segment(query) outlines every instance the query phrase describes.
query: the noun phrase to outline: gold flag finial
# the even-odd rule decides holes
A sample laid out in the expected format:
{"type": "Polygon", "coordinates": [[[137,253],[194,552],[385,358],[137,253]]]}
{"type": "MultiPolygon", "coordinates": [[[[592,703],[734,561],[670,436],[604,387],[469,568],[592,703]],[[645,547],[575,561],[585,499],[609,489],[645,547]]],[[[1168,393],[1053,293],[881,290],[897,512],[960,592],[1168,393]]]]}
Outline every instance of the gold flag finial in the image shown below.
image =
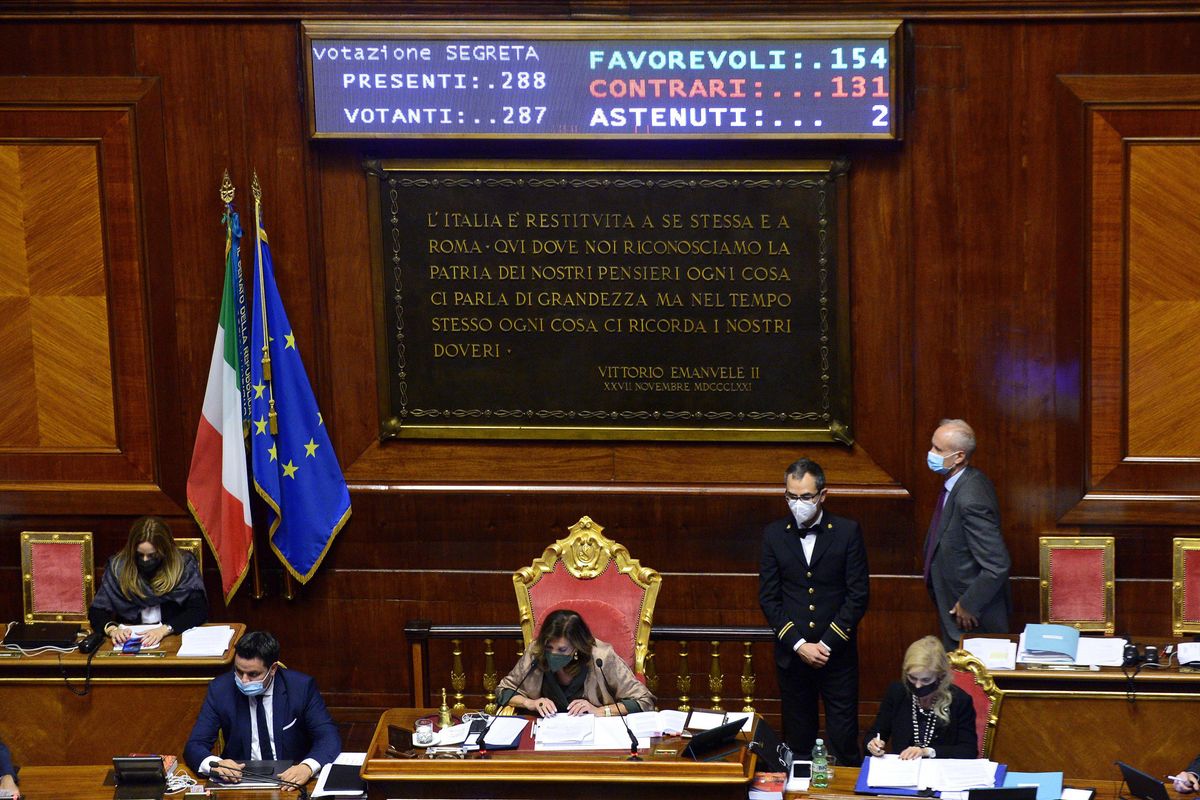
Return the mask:
{"type": "Polygon", "coordinates": [[[262,198],[261,186],[260,185],[256,170],[254,170],[252,174],[252,193],[256,202],[261,202],[262,198]]]}
{"type": "Polygon", "coordinates": [[[226,169],[223,174],[220,190],[221,201],[227,205],[233,202],[235,194],[235,189],[230,178],[228,169],[226,169]]]}

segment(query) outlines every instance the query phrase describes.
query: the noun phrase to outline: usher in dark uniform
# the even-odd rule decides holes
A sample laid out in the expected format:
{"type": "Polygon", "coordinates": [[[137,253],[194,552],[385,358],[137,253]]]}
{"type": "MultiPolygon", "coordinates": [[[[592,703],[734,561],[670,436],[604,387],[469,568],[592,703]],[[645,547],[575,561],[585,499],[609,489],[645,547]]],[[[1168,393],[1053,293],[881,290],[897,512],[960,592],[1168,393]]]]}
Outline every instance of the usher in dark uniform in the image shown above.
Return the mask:
{"type": "Polygon", "coordinates": [[[855,631],[868,605],[869,575],[864,543],[858,523],[822,511],[815,527],[817,531],[810,564],[804,554],[801,531],[791,516],[771,523],[764,529],[759,598],[762,610],[776,634],[775,653],[783,708],[784,738],[799,759],[811,751],[818,731],[818,696],[824,699],[826,715],[826,743],[839,764],[858,765],[860,758],[858,747],[858,661],[855,631]],[[794,649],[801,639],[811,643],[823,642],[831,651],[826,665],[817,669],[807,665],[794,649]]]}

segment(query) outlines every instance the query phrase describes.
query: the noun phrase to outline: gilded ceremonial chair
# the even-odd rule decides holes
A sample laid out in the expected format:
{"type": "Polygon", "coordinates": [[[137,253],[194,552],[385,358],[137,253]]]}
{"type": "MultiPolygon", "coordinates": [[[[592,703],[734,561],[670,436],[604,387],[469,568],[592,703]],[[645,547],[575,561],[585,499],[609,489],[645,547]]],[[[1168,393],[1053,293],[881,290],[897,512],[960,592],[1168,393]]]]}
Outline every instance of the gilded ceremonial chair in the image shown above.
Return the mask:
{"type": "Polygon", "coordinates": [[[195,557],[200,574],[203,576],[203,540],[200,538],[182,538],[176,537],[174,541],[180,551],[190,553],[195,557]]]}
{"type": "Polygon", "coordinates": [[[1175,636],[1200,633],[1200,538],[1175,538],[1173,542],[1172,623],[1172,631],[1175,636]]]}
{"type": "Polygon", "coordinates": [[[91,532],[21,532],[21,558],[23,585],[24,622],[86,622],[88,609],[94,594],[94,569],[92,536],[91,532]]]}
{"type": "Polygon", "coordinates": [[[976,712],[976,727],[980,757],[989,758],[994,743],[1004,691],[998,688],[983,662],[966,650],[957,649],[948,653],[954,683],[971,697],[976,712]]]}
{"type": "Polygon", "coordinates": [[[578,611],[598,639],[608,642],[640,679],[643,673],[651,628],[653,611],[661,581],[658,571],[642,567],[624,546],[604,536],[603,527],[585,515],[569,528],[568,535],[546,548],[541,556],[513,574],[523,636],[526,648],[534,641],[542,620],[552,611],[567,608],[578,611]]]}
{"type": "Polygon", "coordinates": [[[1063,536],[1039,538],[1040,586],[1040,617],[1042,622],[1069,625],[1081,631],[1091,631],[1111,634],[1115,631],[1114,594],[1114,538],[1109,536],[1063,536]]]}

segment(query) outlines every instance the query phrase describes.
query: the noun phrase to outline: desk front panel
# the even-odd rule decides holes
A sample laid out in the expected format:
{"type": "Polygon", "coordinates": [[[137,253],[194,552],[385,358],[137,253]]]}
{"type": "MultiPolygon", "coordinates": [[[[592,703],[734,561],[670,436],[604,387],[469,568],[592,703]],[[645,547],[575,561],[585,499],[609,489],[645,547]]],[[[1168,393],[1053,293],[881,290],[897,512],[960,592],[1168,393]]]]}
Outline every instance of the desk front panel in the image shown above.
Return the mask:
{"type": "MultiPolygon", "coordinates": [[[[683,739],[667,739],[642,752],[643,761],[629,762],[627,752],[605,751],[540,751],[524,749],[493,752],[487,759],[471,753],[466,759],[386,758],[388,724],[412,728],[413,721],[422,716],[436,716],[436,709],[393,709],[383,713],[370,746],[363,772],[373,798],[418,797],[473,798],[539,798],[562,795],[554,786],[570,785],[569,797],[601,800],[637,796],[691,800],[718,798],[744,800],[757,758],[743,746],[711,761],[697,761],[674,754],[661,754],[664,749],[678,750],[687,744],[683,739]]],[[[717,753],[731,750],[723,747],[717,753]]]]}
{"type": "Polygon", "coordinates": [[[77,652],[0,658],[0,702],[4,723],[3,736],[17,763],[44,766],[107,763],[115,755],[152,752],[181,755],[212,678],[231,668],[234,644],[246,630],[244,624],[234,624],[235,636],[223,657],[194,659],[176,657],[181,637],[173,636],[165,640],[162,655],[134,656],[110,654],[111,645],[103,645],[91,662],[91,688],[87,696],[77,696],[68,686],[81,691],[88,671],[87,657],[77,652]]]}

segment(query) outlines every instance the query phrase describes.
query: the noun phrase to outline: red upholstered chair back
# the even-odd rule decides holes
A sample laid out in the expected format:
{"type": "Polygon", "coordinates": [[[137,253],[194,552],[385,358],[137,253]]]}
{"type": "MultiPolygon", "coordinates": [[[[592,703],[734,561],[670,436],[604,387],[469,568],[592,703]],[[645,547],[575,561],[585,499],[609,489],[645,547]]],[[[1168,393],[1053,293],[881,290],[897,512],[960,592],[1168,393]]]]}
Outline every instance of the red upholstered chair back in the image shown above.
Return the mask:
{"type": "Polygon", "coordinates": [[[513,580],[519,606],[522,630],[526,647],[534,640],[543,620],[553,611],[566,608],[579,612],[595,637],[612,645],[617,654],[640,676],[643,672],[654,606],[662,577],[653,569],[644,568],[630,555],[625,547],[603,535],[603,528],[585,515],[570,528],[567,536],[550,546],[531,565],[514,572],[513,580]]]}
{"type": "Polygon", "coordinates": [[[1175,538],[1173,542],[1173,618],[1172,631],[1175,636],[1200,633],[1200,538],[1175,538]]]}
{"type": "Polygon", "coordinates": [[[1068,537],[1040,537],[1040,614],[1042,622],[1069,625],[1083,631],[1098,631],[1111,634],[1115,631],[1114,586],[1114,538],[1102,536],[1092,537],[1068,537]]]}
{"type": "Polygon", "coordinates": [[[21,553],[23,584],[24,616],[26,622],[84,622],[94,593],[94,567],[92,547],[92,534],[88,532],[22,532],[21,537],[21,553]]]}
{"type": "Polygon", "coordinates": [[[948,653],[951,664],[954,684],[971,696],[975,710],[979,757],[989,758],[998,725],[1000,707],[1003,697],[1003,691],[996,686],[989,672],[981,661],[966,651],[959,649],[948,653]]]}

